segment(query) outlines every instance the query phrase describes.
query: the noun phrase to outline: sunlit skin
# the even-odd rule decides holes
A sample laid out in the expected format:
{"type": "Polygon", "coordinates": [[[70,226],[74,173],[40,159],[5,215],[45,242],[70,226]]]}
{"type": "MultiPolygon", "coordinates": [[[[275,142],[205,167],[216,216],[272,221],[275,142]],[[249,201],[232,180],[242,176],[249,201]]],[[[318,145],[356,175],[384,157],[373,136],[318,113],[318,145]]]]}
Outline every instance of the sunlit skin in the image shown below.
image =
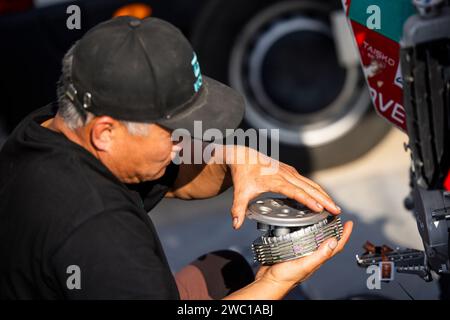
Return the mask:
{"type": "Polygon", "coordinates": [[[179,151],[179,147],[171,141],[171,131],[154,124],[147,124],[148,128],[148,134],[144,136],[133,135],[129,133],[126,127],[119,121],[107,116],[96,117],[84,127],[73,130],[67,127],[63,120],[58,115],[56,117],[47,121],[42,125],[52,130],[62,133],[70,140],[82,146],[90,152],[98,159],[121,181],[125,183],[138,183],[146,181],[156,180],[164,175],[166,167],[170,164],[175,154],[179,151]]]}
{"type": "MultiPolygon", "coordinates": [[[[261,175],[261,169],[268,164],[256,163],[226,163],[220,164],[206,163],[195,165],[182,163],[179,167],[179,173],[172,189],[165,196],[187,200],[211,198],[233,185],[234,195],[231,212],[233,228],[238,229],[243,225],[248,204],[251,200],[266,192],[282,194],[307,206],[314,211],[319,212],[325,209],[333,214],[339,214],[341,210],[321,186],[298,173],[295,168],[272,159],[278,163],[279,171],[269,175],[261,175]]],[[[148,136],[137,136],[130,134],[125,126],[119,121],[107,116],[96,117],[85,126],[72,131],[58,115],[41,124],[49,129],[63,134],[70,140],[85,148],[104,164],[123,183],[136,183],[155,180],[163,176],[167,167],[180,149],[179,145],[172,141],[170,131],[155,124],[148,124],[148,136]]],[[[306,257],[282,263],[269,267],[261,267],[254,282],[230,295],[226,299],[281,299],[299,283],[305,280],[324,263],[338,253],[342,251],[350,236],[353,225],[351,221],[344,225],[343,237],[338,242],[335,238],[325,241],[317,251],[306,257]]],[[[235,159],[239,159],[238,155],[246,155],[253,150],[240,146],[230,146],[220,149],[214,156],[226,160],[229,153],[233,153],[235,159]]]]}

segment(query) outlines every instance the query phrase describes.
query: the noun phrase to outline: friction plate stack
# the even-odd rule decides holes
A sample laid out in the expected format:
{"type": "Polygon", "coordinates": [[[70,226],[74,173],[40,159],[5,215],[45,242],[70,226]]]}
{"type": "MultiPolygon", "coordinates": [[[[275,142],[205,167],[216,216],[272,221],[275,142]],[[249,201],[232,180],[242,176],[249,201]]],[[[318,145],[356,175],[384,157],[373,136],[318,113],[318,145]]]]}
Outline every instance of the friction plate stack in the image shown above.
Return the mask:
{"type": "Polygon", "coordinates": [[[326,212],[320,213],[314,213],[302,206],[287,199],[264,199],[254,203],[249,207],[248,218],[255,220],[259,223],[259,228],[266,229],[265,233],[254,241],[252,247],[255,260],[264,265],[271,265],[281,262],[290,260],[308,255],[317,250],[321,243],[327,239],[334,237],[339,240],[342,234],[343,228],[340,217],[332,215],[326,212]],[[278,228],[285,230],[283,234],[279,235],[274,231],[278,228]]]}

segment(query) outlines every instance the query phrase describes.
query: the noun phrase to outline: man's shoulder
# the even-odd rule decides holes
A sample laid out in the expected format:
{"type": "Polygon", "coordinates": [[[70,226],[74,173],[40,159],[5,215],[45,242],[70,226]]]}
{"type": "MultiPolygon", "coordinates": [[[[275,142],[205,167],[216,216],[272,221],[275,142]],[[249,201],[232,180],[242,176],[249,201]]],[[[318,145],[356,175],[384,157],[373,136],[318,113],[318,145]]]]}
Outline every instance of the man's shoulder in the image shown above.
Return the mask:
{"type": "Polygon", "coordinates": [[[54,250],[79,228],[93,223],[98,224],[108,216],[112,219],[117,216],[133,216],[144,222],[145,218],[141,216],[136,207],[124,190],[105,179],[92,176],[91,170],[85,167],[80,159],[69,154],[54,154],[50,157],[44,156],[31,158],[29,163],[20,162],[12,171],[13,175],[3,186],[0,182],[1,193],[0,202],[0,219],[5,218],[9,223],[9,228],[20,230],[22,224],[26,222],[26,232],[39,239],[45,239],[46,247],[50,252],[54,250]]]}
{"type": "Polygon", "coordinates": [[[24,187],[37,194],[45,196],[45,199],[50,203],[55,204],[59,202],[69,205],[76,206],[86,206],[94,208],[98,211],[104,210],[104,207],[101,190],[95,184],[105,184],[100,177],[92,177],[90,169],[83,164],[78,156],[68,153],[59,152],[54,154],[41,157],[34,157],[30,166],[24,166],[22,174],[22,181],[26,182],[24,187]]]}
{"type": "MultiPolygon", "coordinates": [[[[39,214],[43,223],[57,220],[61,222],[70,221],[70,225],[76,225],[103,211],[117,207],[120,202],[129,203],[132,210],[132,202],[124,189],[94,169],[81,157],[75,154],[68,152],[55,151],[50,153],[34,154],[27,158],[12,162],[4,176],[0,180],[0,189],[8,200],[6,206],[11,213],[25,215],[39,214]]],[[[6,168],[0,166],[0,176],[6,168]]]]}

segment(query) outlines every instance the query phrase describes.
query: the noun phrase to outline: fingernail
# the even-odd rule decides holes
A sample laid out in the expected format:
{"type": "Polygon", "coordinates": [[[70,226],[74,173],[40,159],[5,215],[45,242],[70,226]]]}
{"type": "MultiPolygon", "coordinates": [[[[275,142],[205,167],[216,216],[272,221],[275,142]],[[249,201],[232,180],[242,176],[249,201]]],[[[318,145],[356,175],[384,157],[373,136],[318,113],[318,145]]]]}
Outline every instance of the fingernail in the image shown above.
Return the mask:
{"type": "Polygon", "coordinates": [[[238,217],[234,217],[233,220],[233,228],[237,229],[236,228],[238,224],[239,220],[239,218],[238,217]]]}
{"type": "Polygon", "coordinates": [[[316,203],[316,205],[319,209],[323,210],[324,208],[320,203],[316,203]]]}
{"type": "Polygon", "coordinates": [[[339,206],[335,205],[335,206],[337,210],[337,211],[341,212],[341,208],[339,206]]]}
{"type": "Polygon", "coordinates": [[[334,250],[337,246],[338,243],[336,239],[334,238],[332,238],[328,243],[328,247],[332,250],[334,250]]]}

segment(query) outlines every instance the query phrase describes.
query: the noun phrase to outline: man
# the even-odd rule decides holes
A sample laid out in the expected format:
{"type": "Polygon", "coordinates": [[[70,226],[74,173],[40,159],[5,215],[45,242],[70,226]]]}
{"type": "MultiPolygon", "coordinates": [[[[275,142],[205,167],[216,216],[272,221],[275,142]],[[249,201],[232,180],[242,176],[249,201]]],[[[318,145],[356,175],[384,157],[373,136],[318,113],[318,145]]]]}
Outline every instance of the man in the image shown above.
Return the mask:
{"type": "MultiPolygon", "coordinates": [[[[196,138],[193,128],[194,119],[202,122],[204,128],[235,128],[242,119],[244,100],[230,88],[202,75],[191,46],[178,30],[164,21],[153,18],[142,20],[129,17],[120,17],[101,24],[89,31],[64,57],[61,81],[58,85],[58,105],[45,107],[28,116],[13,132],[0,153],[0,298],[21,299],[178,299],[181,292],[189,291],[189,281],[180,279],[178,288],[171,273],[153,225],[147,213],[165,196],[188,200],[213,197],[234,184],[232,223],[236,230],[242,225],[248,202],[263,192],[276,192],[294,199],[317,211],[325,209],[337,215],[341,211],[320,186],[300,175],[291,167],[280,163],[278,172],[268,175],[260,175],[263,164],[231,163],[227,159],[252,152],[245,147],[231,146],[218,148],[212,157],[224,159],[225,163],[211,161],[196,165],[184,164],[176,165],[171,162],[181,147],[170,138],[173,130],[184,128],[196,138]]],[[[246,299],[280,299],[327,260],[343,248],[353,227],[349,222],[339,243],[334,239],[324,243],[316,253],[304,258],[260,269],[252,283],[230,294],[227,298],[246,299]]]]}

